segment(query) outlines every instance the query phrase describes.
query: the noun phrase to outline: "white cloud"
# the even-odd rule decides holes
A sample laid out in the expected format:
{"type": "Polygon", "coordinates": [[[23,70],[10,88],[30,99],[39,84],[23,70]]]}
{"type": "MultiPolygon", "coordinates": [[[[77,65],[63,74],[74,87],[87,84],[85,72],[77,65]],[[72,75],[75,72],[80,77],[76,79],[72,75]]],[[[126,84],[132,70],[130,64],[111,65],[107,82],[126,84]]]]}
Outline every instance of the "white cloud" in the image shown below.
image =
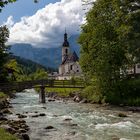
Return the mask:
{"type": "Polygon", "coordinates": [[[5,25],[9,28],[11,28],[14,24],[13,16],[9,16],[7,19],[7,21],[3,23],[5,25]]]}
{"type": "Polygon", "coordinates": [[[57,2],[53,4],[46,5],[46,7],[37,11],[33,16],[27,17],[22,17],[20,22],[18,22],[14,24],[12,16],[10,16],[7,20],[6,24],[9,25],[10,29],[10,34],[9,43],[28,43],[33,45],[37,47],[55,47],[60,46],[63,40],[63,36],[65,28],[66,26],[69,36],[75,34],[79,32],[80,26],[84,19],[84,13],[82,4],[81,0],[61,0],[61,2],[57,2]]]}

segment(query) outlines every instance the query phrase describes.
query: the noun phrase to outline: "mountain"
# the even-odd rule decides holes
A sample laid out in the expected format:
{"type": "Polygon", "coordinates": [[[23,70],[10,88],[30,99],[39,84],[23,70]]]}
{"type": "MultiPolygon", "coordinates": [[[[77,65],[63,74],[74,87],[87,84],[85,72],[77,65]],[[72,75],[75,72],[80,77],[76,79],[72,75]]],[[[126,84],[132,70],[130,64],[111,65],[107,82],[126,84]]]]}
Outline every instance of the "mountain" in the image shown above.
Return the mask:
{"type": "MultiPolygon", "coordinates": [[[[58,67],[61,63],[61,48],[63,47],[59,46],[56,48],[36,48],[29,44],[25,44],[21,43],[22,44],[15,44],[11,46],[10,52],[14,54],[16,56],[20,56],[20,57],[28,59],[38,63],[46,67],[54,68],[58,68],[58,67]]],[[[72,36],[68,39],[70,44],[70,47],[71,51],[75,51],[78,55],[79,56],[80,52],[79,54],[80,47],[77,43],[77,41],[78,35],[74,35],[72,36]]]]}

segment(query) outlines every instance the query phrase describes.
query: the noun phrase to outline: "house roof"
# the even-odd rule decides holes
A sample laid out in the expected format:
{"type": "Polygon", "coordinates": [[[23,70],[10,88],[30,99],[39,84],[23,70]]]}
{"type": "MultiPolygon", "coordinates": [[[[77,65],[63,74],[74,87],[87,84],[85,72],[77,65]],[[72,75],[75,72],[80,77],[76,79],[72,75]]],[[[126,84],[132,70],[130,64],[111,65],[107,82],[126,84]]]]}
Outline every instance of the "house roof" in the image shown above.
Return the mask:
{"type": "Polygon", "coordinates": [[[65,57],[62,63],[63,64],[65,64],[71,62],[75,62],[79,60],[79,58],[76,53],[75,50],[73,53],[65,57]]]}

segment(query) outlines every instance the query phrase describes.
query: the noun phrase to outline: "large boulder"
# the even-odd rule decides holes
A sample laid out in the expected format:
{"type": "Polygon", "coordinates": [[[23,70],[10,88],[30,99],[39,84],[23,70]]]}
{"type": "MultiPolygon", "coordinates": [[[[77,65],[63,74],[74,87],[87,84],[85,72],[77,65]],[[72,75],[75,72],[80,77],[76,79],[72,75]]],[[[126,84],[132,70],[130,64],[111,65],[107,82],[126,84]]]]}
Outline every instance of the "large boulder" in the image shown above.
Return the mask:
{"type": "Polygon", "coordinates": [[[73,99],[73,101],[78,102],[79,102],[83,99],[79,96],[81,95],[75,95],[73,99]]]}

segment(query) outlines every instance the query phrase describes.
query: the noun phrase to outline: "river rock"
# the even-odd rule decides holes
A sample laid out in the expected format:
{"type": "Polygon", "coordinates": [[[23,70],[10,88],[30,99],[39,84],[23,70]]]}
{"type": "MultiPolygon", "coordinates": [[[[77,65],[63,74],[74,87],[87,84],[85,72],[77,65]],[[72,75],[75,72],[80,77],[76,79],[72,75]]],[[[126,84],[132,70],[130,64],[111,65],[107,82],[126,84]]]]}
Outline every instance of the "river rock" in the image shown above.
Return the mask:
{"type": "Polygon", "coordinates": [[[54,99],[48,99],[48,102],[54,102],[56,100],[54,99]]]}
{"type": "Polygon", "coordinates": [[[5,115],[1,112],[0,111],[0,116],[1,116],[5,115]]]}
{"type": "Polygon", "coordinates": [[[26,122],[27,121],[21,119],[17,121],[16,122],[20,123],[25,124],[26,122]]]}
{"type": "Polygon", "coordinates": [[[46,116],[46,114],[44,113],[40,113],[39,116],[46,116]]]}
{"type": "Polygon", "coordinates": [[[15,115],[19,116],[21,114],[18,113],[15,115]]]}
{"type": "Polygon", "coordinates": [[[128,116],[124,113],[119,113],[118,116],[121,117],[126,117],[128,116]]]}
{"type": "Polygon", "coordinates": [[[121,139],[117,137],[113,137],[112,140],[119,140],[121,139]]]}
{"type": "Polygon", "coordinates": [[[39,117],[38,113],[37,115],[33,115],[30,117],[36,118],[34,117],[39,117]]]}
{"type": "Polygon", "coordinates": [[[63,123],[61,123],[61,125],[70,126],[71,127],[78,126],[78,124],[67,122],[63,123]]]}
{"type": "Polygon", "coordinates": [[[69,135],[75,135],[77,133],[74,131],[67,133],[69,135]]]}
{"type": "Polygon", "coordinates": [[[54,127],[52,126],[49,126],[45,127],[45,129],[54,129],[54,127]]]}
{"type": "Polygon", "coordinates": [[[128,107],[127,110],[129,111],[136,112],[140,112],[140,107],[128,107]]]}
{"type": "Polygon", "coordinates": [[[47,109],[46,107],[42,107],[40,108],[47,109]]]}
{"type": "Polygon", "coordinates": [[[78,126],[78,124],[70,124],[70,126],[78,126]]]}
{"type": "Polygon", "coordinates": [[[65,118],[67,119],[64,119],[64,121],[71,121],[73,119],[69,118],[65,118]]]}
{"type": "Polygon", "coordinates": [[[24,133],[28,132],[24,129],[19,129],[19,131],[18,129],[19,133],[24,133]]]}
{"type": "Polygon", "coordinates": [[[87,103],[88,102],[86,98],[85,98],[81,100],[80,103],[87,103]]]}
{"type": "Polygon", "coordinates": [[[22,134],[23,140],[30,140],[29,136],[26,134],[22,134]]]}
{"type": "Polygon", "coordinates": [[[8,119],[3,116],[0,116],[0,121],[7,121],[8,119]]]}
{"type": "Polygon", "coordinates": [[[26,118],[28,116],[20,114],[19,113],[18,118],[26,118]]]}
{"type": "Polygon", "coordinates": [[[20,128],[19,126],[12,126],[14,129],[18,131],[20,128]]]}
{"type": "Polygon", "coordinates": [[[73,99],[73,101],[78,102],[80,102],[82,100],[80,96],[79,95],[75,95],[73,99]]]}
{"type": "Polygon", "coordinates": [[[5,114],[12,114],[12,112],[7,108],[3,109],[0,111],[5,114]]]}

